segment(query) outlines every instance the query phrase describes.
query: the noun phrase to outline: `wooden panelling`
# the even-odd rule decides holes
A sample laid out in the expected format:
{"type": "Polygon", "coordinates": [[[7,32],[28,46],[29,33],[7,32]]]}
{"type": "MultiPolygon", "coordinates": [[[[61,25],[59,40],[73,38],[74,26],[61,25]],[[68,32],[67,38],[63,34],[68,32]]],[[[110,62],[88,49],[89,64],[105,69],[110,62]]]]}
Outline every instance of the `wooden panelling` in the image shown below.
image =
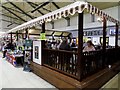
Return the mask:
{"type": "Polygon", "coordinates": [[[31,67],[34,73],[44,79],[58,88],[63,90],[68,88],[71,89],[69,88],[78,89],[78,88],[81,89],[91,88],[94,89],[92,88],[96,89],[100,88],[102,86],[115,75],[119,72],[117,69],[117,71],[114,69],[119,68],[120,64],[120,63],[117,63],[113,65],[111,69],[107,68],[106,68],[91,76],[90,76],[83,80],[81,82],[75,79],[65,75],[53,70],[48,68],[44,66],[41,66],[33,62],[31,62],[31,67]]]}

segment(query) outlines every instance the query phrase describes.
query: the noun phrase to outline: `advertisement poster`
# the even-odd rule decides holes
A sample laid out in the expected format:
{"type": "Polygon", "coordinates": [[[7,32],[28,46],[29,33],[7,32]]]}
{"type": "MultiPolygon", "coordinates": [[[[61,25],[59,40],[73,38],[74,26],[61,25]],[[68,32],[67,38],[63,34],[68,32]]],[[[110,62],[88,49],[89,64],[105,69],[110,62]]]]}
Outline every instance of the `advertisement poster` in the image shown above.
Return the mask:
{"type": "Polygon", "coordinates": [[[39,59],[39,47],[37,46],[35,46],[35,53],[34,51],[35,55],[35,58],[38,59],[39,59]]]}
{"type": "Polygon", "coordinates": [[[33,41],[33,62],[34,62],[41,65],[41,41],[39,40],[37,41],[33,41]]]}

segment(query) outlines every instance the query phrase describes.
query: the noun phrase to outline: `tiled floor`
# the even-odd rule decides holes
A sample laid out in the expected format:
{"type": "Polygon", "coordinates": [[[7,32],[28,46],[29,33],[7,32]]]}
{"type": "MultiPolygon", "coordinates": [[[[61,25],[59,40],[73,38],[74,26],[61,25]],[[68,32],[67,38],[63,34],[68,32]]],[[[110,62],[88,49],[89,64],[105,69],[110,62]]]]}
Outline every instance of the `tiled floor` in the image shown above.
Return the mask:
{"type": "Polygon", "coordinates": [[[19,67],[21,68],[16,68],[9,63],[5,60],[1,58],[1,52],[0,55],[0,70],[2,70],[0,73],[0,89],[3,88],[55,88],[55,87],[44,80],[37,76],[31,72],[27,72],[23,71],[23,68],[19,67]]]}

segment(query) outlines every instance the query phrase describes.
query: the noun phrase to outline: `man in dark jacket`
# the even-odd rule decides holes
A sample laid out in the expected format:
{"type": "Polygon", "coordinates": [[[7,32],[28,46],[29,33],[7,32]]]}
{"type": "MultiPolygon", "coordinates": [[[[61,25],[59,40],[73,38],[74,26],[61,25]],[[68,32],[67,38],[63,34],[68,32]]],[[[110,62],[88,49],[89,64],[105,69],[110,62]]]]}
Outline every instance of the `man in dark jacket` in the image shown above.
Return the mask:
{"type": "Polygon", "coordinates": [[[66,39],[64,40],[63,41],[60,46],[59,49],[62,50],[70,50],[70,46],[67,41],[66,39]]]}

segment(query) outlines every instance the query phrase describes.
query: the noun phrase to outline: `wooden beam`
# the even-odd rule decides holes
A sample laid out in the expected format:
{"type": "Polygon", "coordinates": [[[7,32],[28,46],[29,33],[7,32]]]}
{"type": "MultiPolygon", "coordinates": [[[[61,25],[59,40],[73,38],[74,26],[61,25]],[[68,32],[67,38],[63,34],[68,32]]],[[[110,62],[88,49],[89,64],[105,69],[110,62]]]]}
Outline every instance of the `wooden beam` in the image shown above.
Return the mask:
{"type": "Polygon", "coordinates": [[[106,51],[106,34],[107,22],[104,16],[103,19],[103,44],[102,48],[103,46],[102,50],[103,49],[102,53],[103,53],[102,57],[103,61],[102,63],[102,67],[105,67],[105,63],[106,51]]]}
{"type": "Polygon", "coordinates": [[[118,46],[118,33],[119,27],[116,23],[116,28],[115,41],[115,48],[119,47],[118,46]]]}
{"type": "MultiPolygon", "coordinates": [[[[41,54],[41,60],[42,58],[41,62],[42,64],[41,65],[45,64],[44,63],[44,61],[43,52],[44,54],[43,50],[45,47],[45,41],[43,39],[41,42],[41,51],[42,49],[41,54]]],[[[42,33],[45,33],[45,21],[42,25],[42,33]]]]}
{"type": "Polygon", "coordinates": [[[82,61],[83,63],[82,59],[83,61],[83,54],[82,56],[83,50],[82,52],[83,44],[83,13],[78,13],[78,58],[77,63],[78,67],[77,68],[78,74],[78,78],[81,82],[82,79],[83,67],[82,63],[83,65],[82,61]]]}
{"type": "Polygon", "coordinates": [[[105,18],[104,16],[103,21],[103,51],[105,54],[106,48],[106,32],[107,24],[106,26],[107,22],[105,18]]]}

